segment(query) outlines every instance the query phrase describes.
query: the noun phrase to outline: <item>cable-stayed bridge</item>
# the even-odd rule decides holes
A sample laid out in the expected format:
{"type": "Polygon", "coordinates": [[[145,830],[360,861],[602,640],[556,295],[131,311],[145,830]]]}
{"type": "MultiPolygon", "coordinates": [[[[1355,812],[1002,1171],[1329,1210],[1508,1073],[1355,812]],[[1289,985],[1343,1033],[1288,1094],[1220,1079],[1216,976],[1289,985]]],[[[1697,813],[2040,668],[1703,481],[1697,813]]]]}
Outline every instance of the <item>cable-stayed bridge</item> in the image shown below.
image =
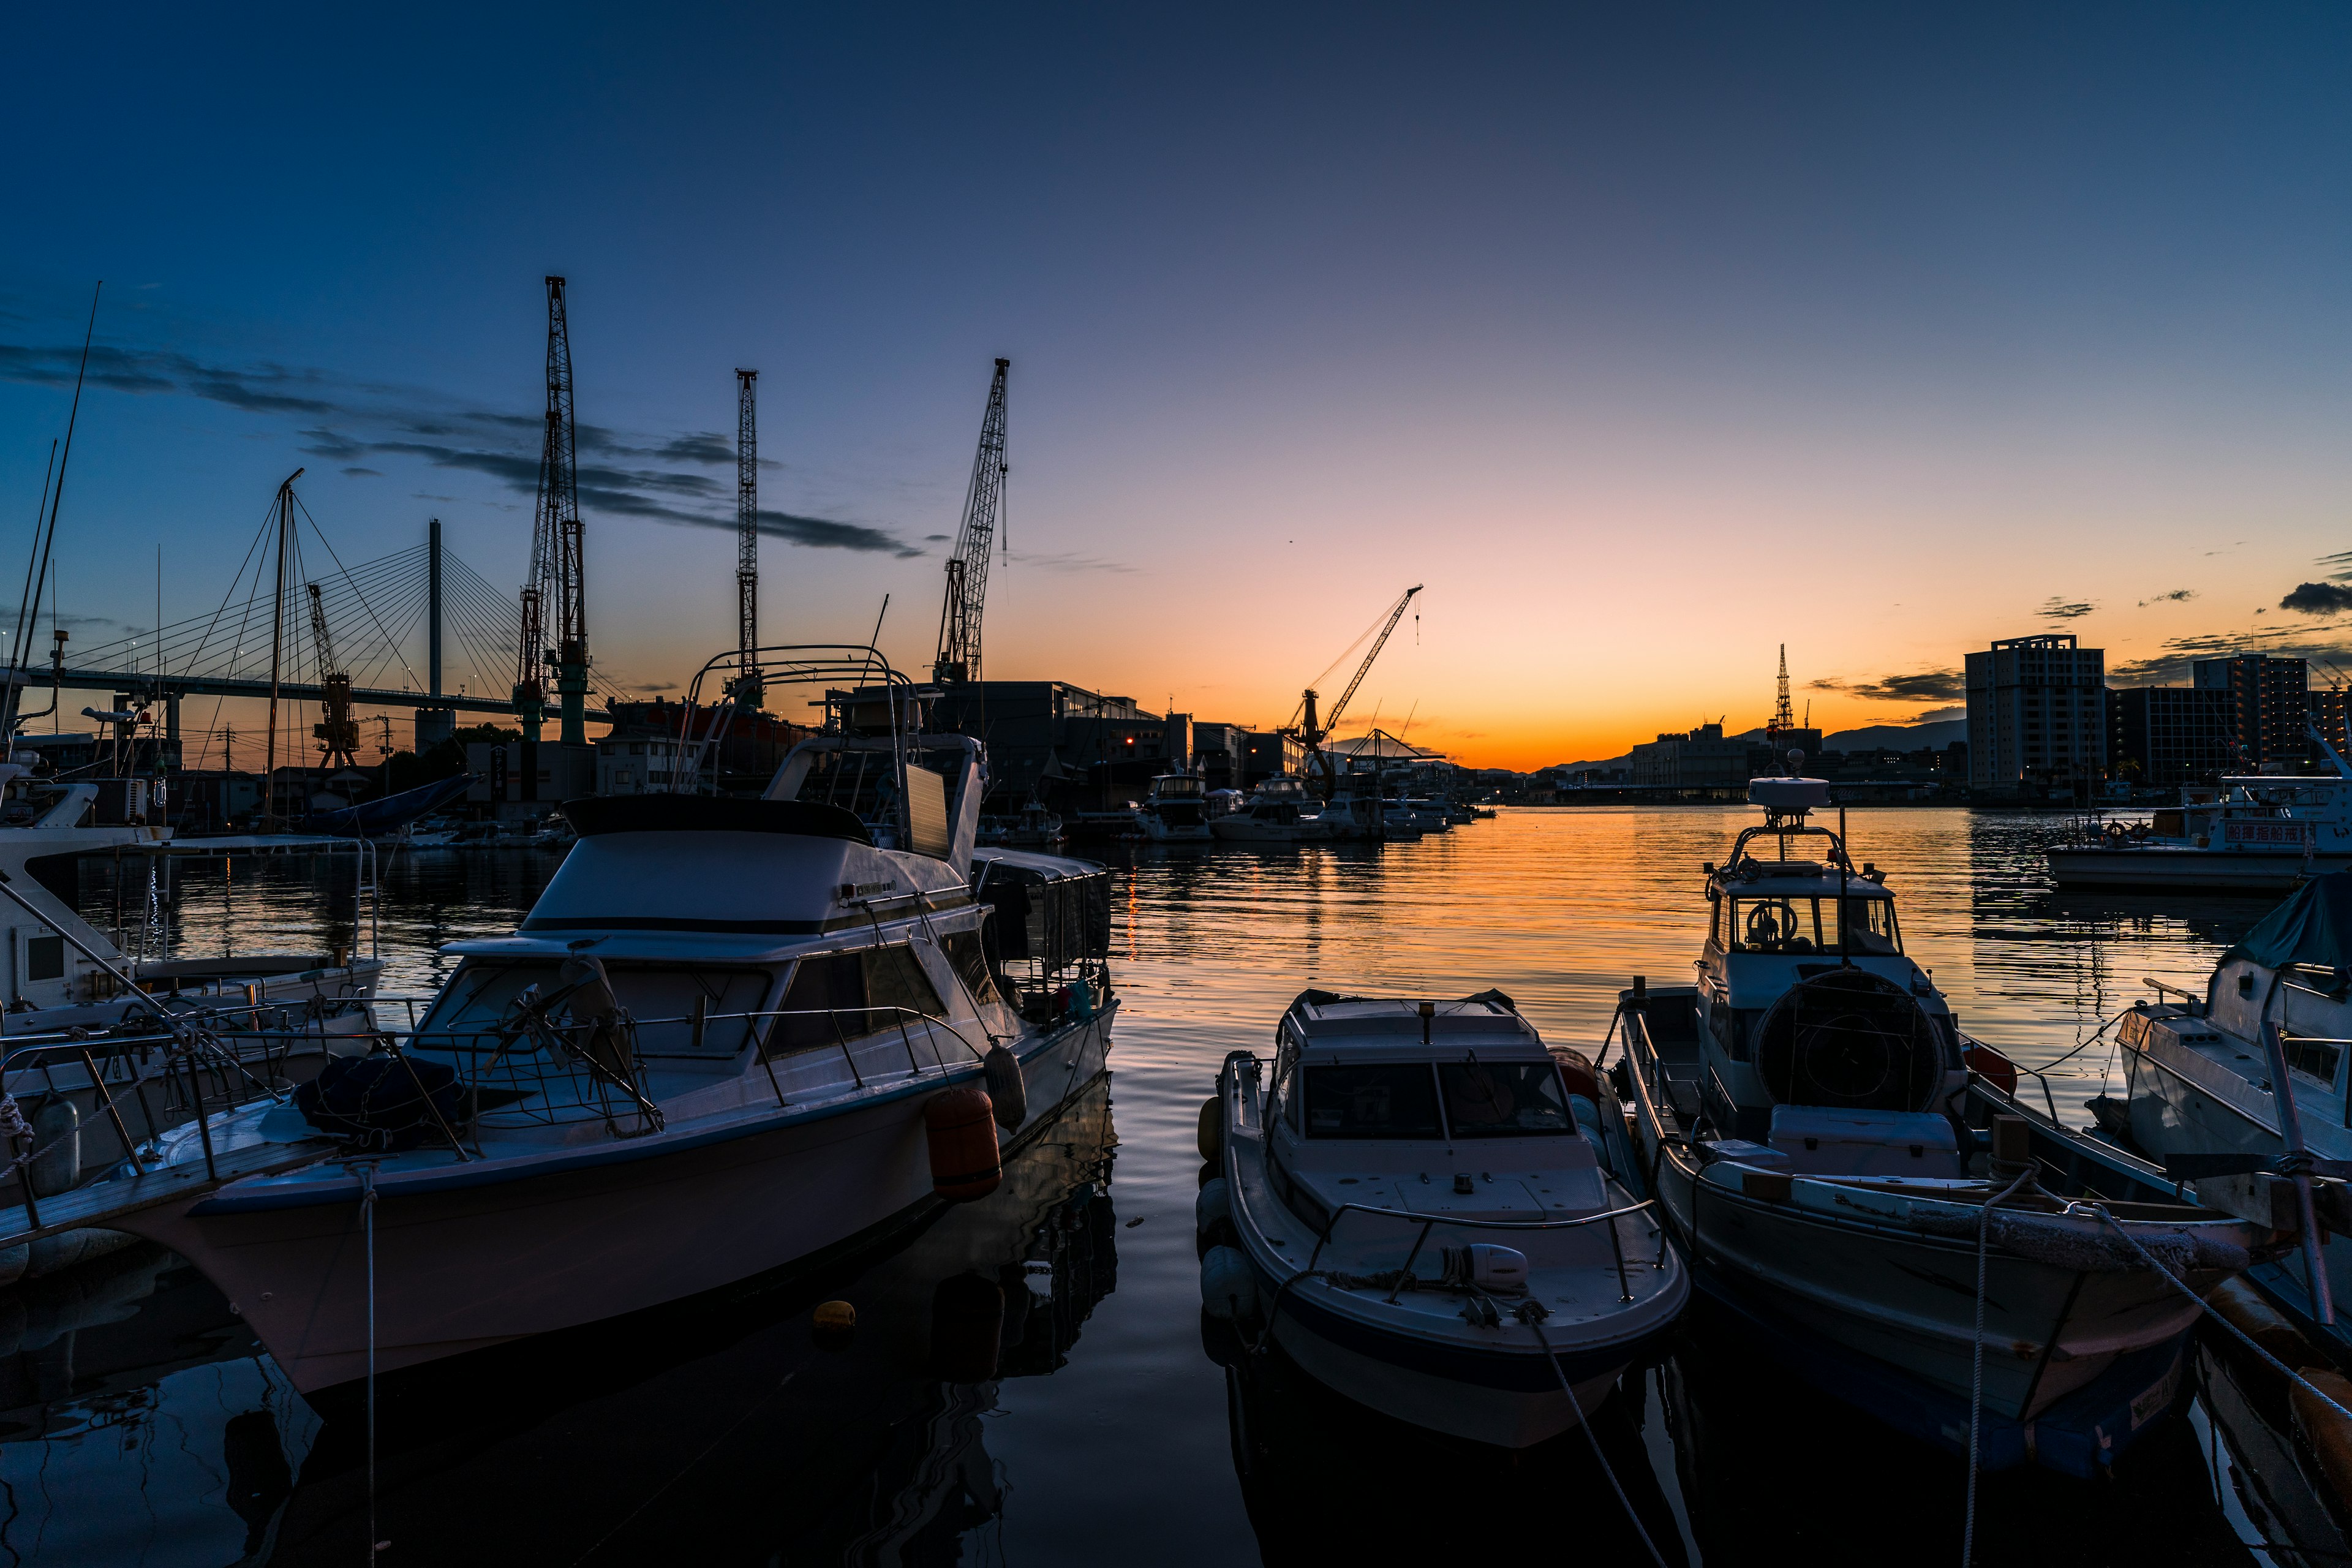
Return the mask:
{"type": "MultiPolygon", "coordinates": [[[[517,596],[502,593],[442,544],[437,521],[424,544],[346,567],[328,547],[326,563],[291,548],[280,563],[267,547],[249,551],[227,597],[213,611],[80,649],[63,640],[45,666],[26,658],[24,678],[28,685],[108,691],[163,706],[163,732],[177,740],[181,699],[207,696],[320,704],[329,699],[329,675],[347,677],[353,706],[512,716],[521,616],[517,596]]],[[[591,674],[592,683],[607,699],[625,695],[591,674]]],[[[289,715],[287,734],[302,733],[289,715]]]]}

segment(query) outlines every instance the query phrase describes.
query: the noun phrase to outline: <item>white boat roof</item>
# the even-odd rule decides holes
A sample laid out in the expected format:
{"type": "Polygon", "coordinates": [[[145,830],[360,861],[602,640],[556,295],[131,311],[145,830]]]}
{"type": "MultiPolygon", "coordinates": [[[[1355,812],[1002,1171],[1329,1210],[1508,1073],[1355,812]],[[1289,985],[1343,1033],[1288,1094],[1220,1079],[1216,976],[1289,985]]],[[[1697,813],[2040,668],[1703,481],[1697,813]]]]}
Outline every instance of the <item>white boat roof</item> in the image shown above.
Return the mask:
{"type": "Polygon", "coordinates": [[[1074,858],[1055,856],[998,847],[982,846],[973,849],[972,858],[975,865],[996,864],[1034,872],[1050,880],[1090,875],[1104,870],[1105,867],[1099,863],[1074,858]]]}
{"type": "Polygon", "coordinates": [[[1461,1046],[1488,1055],[1549,1058],[1538,1035],[1497,991],[1460,999],[1435,1001],[1428,1025],[1430,1045],[1423,1045],[1423,999],[1349,996],[1310,989],[1296,999],[1285,1018],[1308,1049],[1317,1053],[1344,1047],[1355,1053],[1369,1047],[1381,1054],[1427,1058],[1432,1049],[1461,1046]]]}

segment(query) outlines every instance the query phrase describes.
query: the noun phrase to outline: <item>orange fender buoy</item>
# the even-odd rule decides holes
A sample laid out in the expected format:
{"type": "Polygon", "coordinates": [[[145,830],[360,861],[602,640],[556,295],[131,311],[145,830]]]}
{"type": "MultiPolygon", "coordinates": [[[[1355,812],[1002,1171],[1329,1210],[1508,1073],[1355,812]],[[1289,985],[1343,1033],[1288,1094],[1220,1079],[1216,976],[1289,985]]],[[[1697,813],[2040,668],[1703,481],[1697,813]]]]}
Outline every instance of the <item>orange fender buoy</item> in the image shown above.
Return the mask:
{"type": "MultiPolygon", "coordinates": [[[[2317,1459],[2320,1470],[2339,1501],[2352,1500],[2352,1423],[2299,1385],[2290,1385],[2290,1398],[2294,1422],[2317,1459]]],[[[2352,1409],[2352,1383],[2332,1371],[2305,1366],[2299,1374],[2340,1405],[2352,1409]]]]}
{"type": "Polygon", "coordinates": [[[992,1101],[984,1089],[972,1086],[942,1091],[928,1100],[923,1111],[935,1194],[950,1202],[971,1201],[993,1193],[1002,1182],[1001,1156],[992,1101]]]}

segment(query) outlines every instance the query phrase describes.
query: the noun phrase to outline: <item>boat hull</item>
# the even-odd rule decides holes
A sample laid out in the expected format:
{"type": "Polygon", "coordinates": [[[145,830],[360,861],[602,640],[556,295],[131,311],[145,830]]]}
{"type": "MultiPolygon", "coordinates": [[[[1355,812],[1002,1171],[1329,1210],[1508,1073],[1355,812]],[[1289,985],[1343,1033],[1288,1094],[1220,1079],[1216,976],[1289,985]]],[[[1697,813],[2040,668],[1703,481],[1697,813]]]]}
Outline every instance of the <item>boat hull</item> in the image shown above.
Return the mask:
{"type": "Polygon", "coordinates": [[[2179,889],[2249,893],[2287,892],[2312,876],[2352,868],[2352,855],[2316,854],[2307,858],[2300,849],[2277,851],[2158,847],[2053,848],[2047,854],[2053,879],[2062,889],[2118,891],[2179,889]]]}
{"type": "MultiPolygon", "coordinates": [[[[946,1085],[936,1079],[837,1112],[780,1120],[762,1130],[622,1161],[603,1161],[512,1180],[467,1182],[463,1165],[438,1167],[433,1189],[404,1193],[388,1182],[376,1204],[373,1276],[357,1201],[238,1210],[233,1187],[193,1205],[173,1205],[125,1217],[122,1226],[179,1250],[220,1288],[304,1394],[380,1373],[658,1305],[798,1263],[911,1220],[933,1205],[922,1105],[946,1085]]],[[[1031,1136],[1106,1068],[1115,1003],[1091,1019],[1046,1034],[1022,1061],[1031,1113],[1017,1136],[1031,1136]]]]}
{"type": "MultiPolygon", "coordinates": [[[[1557,1373],[1536,1350],[1467,1352],[1412,1336],[1386,1332],[1323,1309],[1294,1292],[1286,1297],[1271,1331],[1277,1343],[1303,1370],[1341,1395],[1428,1430],[1507,1448],[1528,1447],[1570,1430],[1604,1401],[1626,1368],[1664,1338],[1672,1320],[1633,1339],[1562,1349],[1553,1354],[1557,1373]],[[1560,1387],[1562,1374],[1576,1390],[1573,1404],[1560,1387]]],[[[1279,1281],[1258,1269],[1262,1297],[1270,1299],[1279,1281]]]]}

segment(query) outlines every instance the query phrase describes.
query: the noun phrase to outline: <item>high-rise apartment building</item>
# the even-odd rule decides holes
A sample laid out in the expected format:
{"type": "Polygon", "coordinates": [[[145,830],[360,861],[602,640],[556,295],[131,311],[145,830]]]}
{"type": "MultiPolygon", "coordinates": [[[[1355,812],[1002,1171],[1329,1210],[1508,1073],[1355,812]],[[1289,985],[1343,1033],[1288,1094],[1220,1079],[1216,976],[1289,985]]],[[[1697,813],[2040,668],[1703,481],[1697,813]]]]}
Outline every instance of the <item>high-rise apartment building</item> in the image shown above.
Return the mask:
{"type": "Polygon", "coordinates": [[[2300,763],[2311,753],[2305,728],[2308,713],[2306,662],[2303,659],[2276,658],[2262,654],[2243,654],[2223,658],[2194,661],[2191,668],[2192,687],[2229,692],[2232,712],[2232,738],[2240,752],[2242,771],[2252,772],[2266,762],[2300,763]]]}
{"type": "Polygon", "coordinates": [[[1995,788],[2089,784],[2105,775],[2108,740],[2103,649],[2081,647],[2074,635],[2045,634],[1995,641],[1989,649],[1966,655],[1966,675],[1970,783],[1973,787],[1995,788]]]}
{"type": "Polygon", "coordinates": [[[2169,786],[2210,782],[2232,769],[2233,708],[2227,691],[2196,687],[2149,687],[2114,689],[2108,694],[2111,717],[2109,767],[2112,773],[2138,784],[2169,786]]]}

